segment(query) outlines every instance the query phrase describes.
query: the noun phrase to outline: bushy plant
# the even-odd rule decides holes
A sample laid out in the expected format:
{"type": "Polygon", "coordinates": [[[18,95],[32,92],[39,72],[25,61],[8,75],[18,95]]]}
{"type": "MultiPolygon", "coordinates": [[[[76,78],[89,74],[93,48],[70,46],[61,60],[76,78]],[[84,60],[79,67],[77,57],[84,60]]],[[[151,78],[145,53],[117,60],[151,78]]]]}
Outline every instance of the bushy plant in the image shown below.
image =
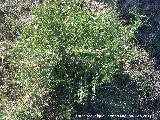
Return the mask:
{"type": "MultiPolygon", "coordinates": [[[[46,106],[45,101],[43,96],[51,94],[56,96],[55,100],[60,104],[62,109],[65,108],[71,112],[73,111],[72,105],[78,103],[84,103],[86,99],[93,97],[97,89],[103,84],[109,81],[112,76],[116,71],[116,65],[121,61],[130,60],[136,58],[136,51],[132,39],[136,30],[142,23],[139,16],[135,14],[136,21],[134,21],[131,25],[125,26],[121,25],[118,19],[118,14],[115,7],[108,7],[105,14],[100,14],[90,13],[86,8],[82,8],[78,3],[73,0],[67,0],[63,2],[44,2],[43,6],[36,7],[32,12],[32,22],[30,25],[24,26],[23,31],[19,39],[15,44],[13,51],[12,50],[11,62],[16,74],[14,79],[11,84],[15,84],[18,88],[15,93],[17,97],[15,105],[11,102],[10,109],[6,109],[6,116],[10,114],[10,119],[21,119],[25,116],[28,117],[24,119],[32,119],[35,117],[41,117],[43,112],[43,107],[46,106]],[[69,105],[63,102],[69,100],[69,105]],[[70,106],[68,107],[62,107],[64,106],[70,106]]],[[[66,115],[70,117],[70,114],[66,115]]]]}

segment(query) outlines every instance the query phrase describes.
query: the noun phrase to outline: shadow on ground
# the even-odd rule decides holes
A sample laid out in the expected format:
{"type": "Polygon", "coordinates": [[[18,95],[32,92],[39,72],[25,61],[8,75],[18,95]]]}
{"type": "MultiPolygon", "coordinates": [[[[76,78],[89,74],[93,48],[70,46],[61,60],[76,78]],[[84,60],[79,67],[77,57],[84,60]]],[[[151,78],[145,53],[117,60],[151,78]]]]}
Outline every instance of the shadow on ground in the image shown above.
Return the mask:
{"type": "Polygon", "coordinates": [[[123,0],[118,0],[118,8],[120,9],[121,13],[121,17],[125,19],[127,18],[128,8],[133,7],[131,6],[135,6],[138,8],[138,12],[142,15],[146,15],[149,19],[147,23],[138,30],[138,34],[136,36],[136,41],[138,45],[146,50],[150,57],[151,58],[155,58],[156,62],[155,67],[156,70],[160,70],[160,1],[158,0],[123,0]]]}
{"type": "Polygon", "coordinates": [[[99,118],[95,115],[99,114],[100,115],[104,115],[104,116],[99,119],[109,120],[122,120],[126,119],[133,120],[149,120],[153,119],[153,113],[157,119],[158,115],[154,113],[159,109],[160,100],[159,102],[158,100],[153,98],[153,91],[151,87],[146,85],[143,91],[143,87],[136,82],[132,80],[131,79],[128,74],[121,73],[117,74],[116,74],[111,82],[102,86],[98,91],[97,89],[95,100],[91,101],[89,100],[83,105],[75,105],[75,108],[77,111],[74,115],[73,119],[78,120],[88,119],[89,120],[98,120],[99,118]],[[109,115],[127,115],[124,117],[120,117],[116,116],[112,117],[109,115]],[[84,116],[80,118],[78,115],[84,115],[86,116],[84,116]],[[141,117],[144,115],[149,115],[146,117],[141,117]],[[90,116],[92,117],[87,117],[86,115],[92,115],[90,116]],[[130,117],[132,115],[135,117],[130,117]],[[152,119],[151,117],[152,114],[152,119]]]}

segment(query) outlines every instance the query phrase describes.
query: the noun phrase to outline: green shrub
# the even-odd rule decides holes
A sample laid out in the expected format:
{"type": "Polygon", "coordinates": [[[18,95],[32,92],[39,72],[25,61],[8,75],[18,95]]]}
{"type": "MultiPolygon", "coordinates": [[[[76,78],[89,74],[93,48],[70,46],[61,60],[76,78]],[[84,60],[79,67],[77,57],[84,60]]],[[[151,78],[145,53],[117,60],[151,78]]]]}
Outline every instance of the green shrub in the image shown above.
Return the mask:
{"type": "MultiPolygon", "coordinates": [[[[26,119],[31,119],[35,117],[42,117],[43,109],[45,105],[46,101],[43,96],[50,94],[55,94],[58,98],[58,102],[61,106],[62,110],[67,111],[70,109],[70,113],[73,112],[72,104],[84,103],[86,99],[93,97],[97,89],[103,84],[109,81],[112,76],[116,71],[116,66],[120,61],[131,60],[136,57],[136,51],[132,39],[137,28],[142,24],[139,15],[135,15],[136,20],[130,25],[126,26],[122,26],[118,20],[118,14],[115,7],[108,7],[105,14],[99,14],[91,13],[85,8],[80,7],[77,3],[70,0],[62,3],[54,2],[46,3],[45,1],[43,6],[36,7],[32,12],[32,22],[30,25],[24,26],[23,31],[12,52],[11,61],[13,68],[15,68],[15,79],[11,82],[20,88],[15,91],[16,97],[17,104],[16,105],[11,102],[9,109],[6,109],[5,119],[22,119],[23,117],[26,119]],[[70,100],[69,104],[64,104],[63,100],[70,100]]],[[[67,119],[71,115],[67,114],[67,119]]]]}

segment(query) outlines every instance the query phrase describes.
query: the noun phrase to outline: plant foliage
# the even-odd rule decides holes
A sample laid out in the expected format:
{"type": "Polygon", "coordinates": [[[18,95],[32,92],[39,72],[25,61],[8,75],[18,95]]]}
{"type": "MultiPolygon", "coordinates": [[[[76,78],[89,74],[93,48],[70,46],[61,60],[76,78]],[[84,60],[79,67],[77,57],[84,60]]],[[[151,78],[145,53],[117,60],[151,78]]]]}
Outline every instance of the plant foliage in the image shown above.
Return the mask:
{"type": "MultiPolygon", "coordinates": [[[[46,2],[41,6],[34,8],[31,15],[32,19],[31,24],[23,27],[22,33],[19,38],[20,40],[15,43],[11,58],[11,63],[15,70],[16,75],[12,83],[19,87],[18,88],[15,93],[17,97],[17,104],[9,103],[11,109],[6,109],[6,114],[10,114],[10,118],[4,118],[7,119],[21,119],[26,115],[25,119],[32,119],[37,116],[42,116],[42,111],[46,101],[43,101],[43,96],[49,93],[56,94],[59,103],[64,105],[64,100],[70,100],[70,105],[78,103],[84,103],[88,97],[93,98],[95,92],[101,85],[109,81],[112,76],[116,71],[116,66],[120,61],[133,60],[136,56],[136,50],[132,39],[137,28],[143,24],[138,14],[134,14],[136,19],[131,25],[123,26],[119,23],[116,7],[108,7],[105,13],[103,14],[90,13],[87,9],[80,6],[73,0],[61,2],[46,2]]],[[[69,105],[66,109],[68,112],[67,108],[72,109],[69,105]]]]}

